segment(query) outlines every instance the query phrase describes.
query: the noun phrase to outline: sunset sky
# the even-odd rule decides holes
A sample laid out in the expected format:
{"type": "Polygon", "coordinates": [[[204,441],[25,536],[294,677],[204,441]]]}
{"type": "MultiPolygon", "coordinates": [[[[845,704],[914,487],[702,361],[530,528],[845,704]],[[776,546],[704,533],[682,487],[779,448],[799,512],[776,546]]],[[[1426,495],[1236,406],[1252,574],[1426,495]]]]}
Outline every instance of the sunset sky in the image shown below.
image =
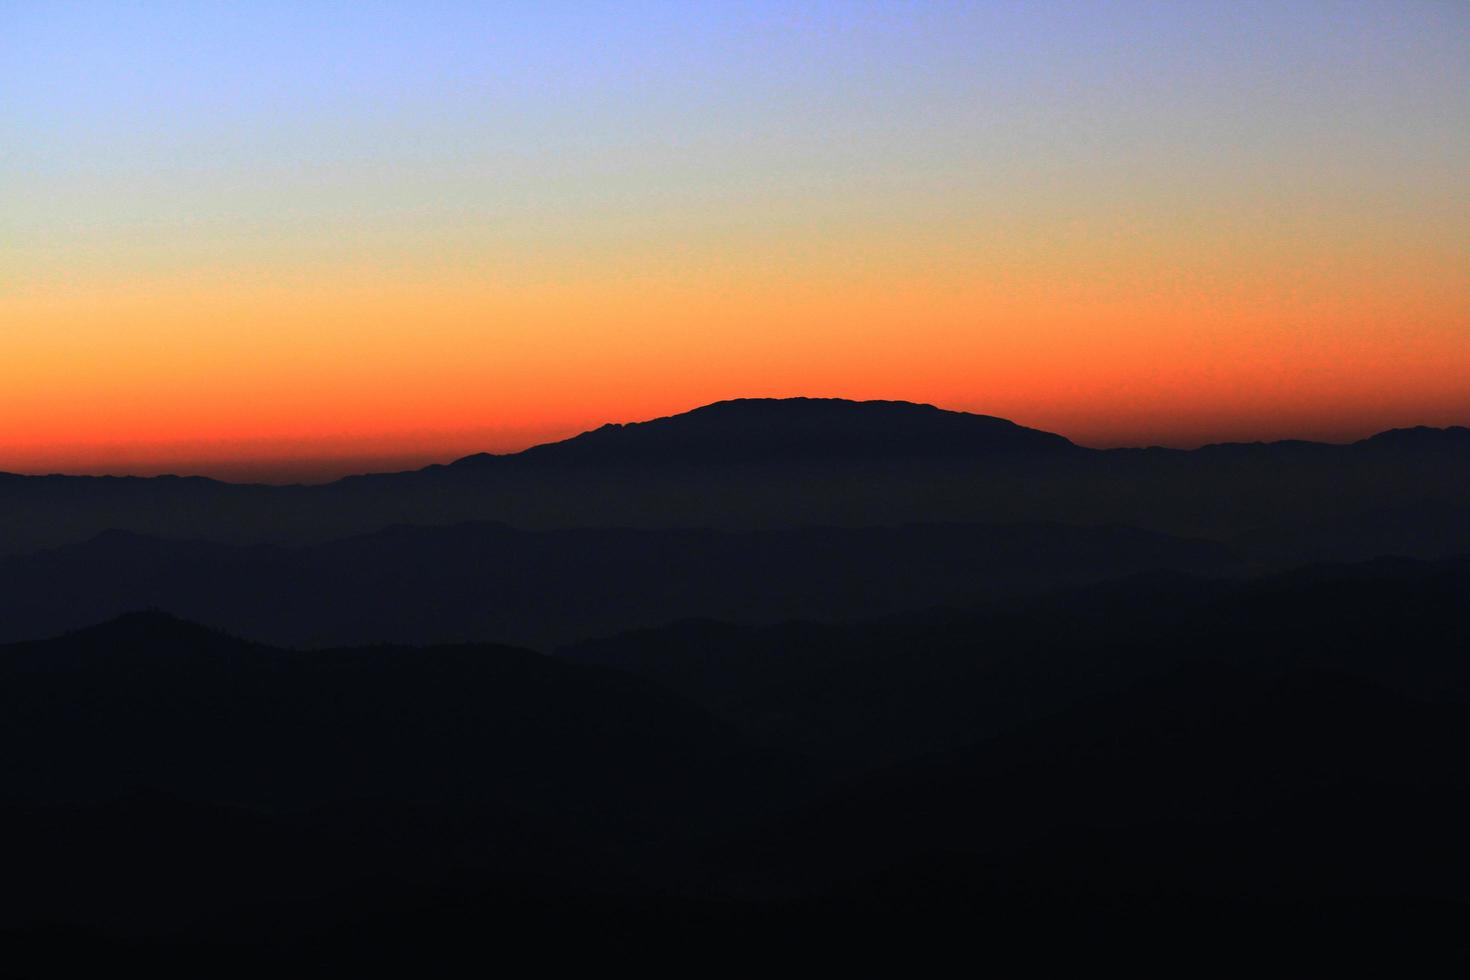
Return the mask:
{"type": "Polygon", "coordinates": [[[305,479],[523,447],[610,421],[642,420],[726,397],[804,395],[908,399],[1003,416],[1096,446],[1291,437],[1346,440],[1399,424],[1470,424],[1470,2],[765,3],[432,3],[73,3],[0,0],[0,471],[207,473],[228,478],[305,479]]]}

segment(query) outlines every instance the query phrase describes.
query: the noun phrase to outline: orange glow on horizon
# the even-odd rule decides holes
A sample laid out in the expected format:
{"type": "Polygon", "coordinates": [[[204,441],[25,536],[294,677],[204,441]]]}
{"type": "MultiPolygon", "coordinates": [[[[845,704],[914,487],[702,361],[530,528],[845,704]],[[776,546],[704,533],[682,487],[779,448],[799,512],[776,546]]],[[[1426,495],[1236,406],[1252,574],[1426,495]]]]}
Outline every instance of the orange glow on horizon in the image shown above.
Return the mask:
{"type": "Polygon", "coordinates": [[[829,268],[786,274],[768,267],[693,272],[663,268],[643,277],[630,270],[499,284],[489,275],[375,277],[341,272],[297,279],[198,277],[84,290],[59,287],[0,298],[13,356],[1,365],[0,470],[19,472],[203,473],[237,479],[320,479],[355,471],[416,466],[479,451],[512,451],[612,421],[638,421],[729,397],[800,395],[907,399],[1010,418],[1096,447],[1298,437],[1344,441],[1395,425],[1470,423],[1470,290],[1434,288],[1432,269],[1339,269],[1306,281],[1256,275],[1222,284],[1147,273],[1067,275],[1060,269],[860,269],[846,274],[829,268]]]}
{"type": "Polygon", "coordinates": [[[1001,416],[1097,447],[1299,437],[1345,441],[1396,425],[1470,423],[1470,8],[1463,4],[941,4],[687,5],[313,4],[259,5],[8,5],[0,30],[0,472],[206,473],[238,479],[312,479],[520,448],[608,422],[648,419],[731,397],[799,395],[902,399],[1001,416]]]}

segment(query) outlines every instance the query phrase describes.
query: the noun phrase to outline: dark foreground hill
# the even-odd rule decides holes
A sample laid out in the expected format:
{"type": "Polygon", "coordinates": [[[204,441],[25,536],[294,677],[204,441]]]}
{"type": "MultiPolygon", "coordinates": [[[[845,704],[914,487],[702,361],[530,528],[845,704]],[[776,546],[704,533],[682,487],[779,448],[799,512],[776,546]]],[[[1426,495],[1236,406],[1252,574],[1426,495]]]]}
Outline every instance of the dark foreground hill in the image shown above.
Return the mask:
{"type": "Polygon", "coordinates": [[[790,792],[799,770],[766,752],[751,749],[732,731],[689,703],[627,673],[570,664],[509,647],[376,647],[295,653],[240,641],[158,614],[142,613],[50,641],[0,648],[0,838],[7,842],[6,885],[0,916],[10,928],[60,922],[155,935],[175,934],[249,906],[317,899],[384,881],[417,895],[466,874],[538,889],[600,889],[637,882],[637,856],[649,838],[675,847],[690,834],[726,827],[790,792]]]}
{"type": "Polygon", "coordinates": [[[1042,721],[1078,703],[1111,697],[1179,670],[1213,664],[1249,671],[1302,669],[1341,672],[1412,698],[1470,704],[1470,606],[1470,559],[1433,562],[1385,560],[1355,565],[1318,566],[1251,580],[1211,580],[1160,573],[1019,600],[849,624],[788,623],[761,627],[694,621],[572,645],[559,653],[565,659],[635,672],[702,705],[761,742],[793,747],[835,766],[861,766],[916,757],[1042,721]]]}
{"type": "Polygon", "coordinates": [[[1384,561],[1232,583],[1156,576],[1059,593],[1015,606],[850,626],[685,626],[574,648],[557,660],[506,647],[391,648],[290,652],[244,643],[158,616],[136,616],[55,640],[0,648],[7,949],[57,965],[66,954],[164,955],[257,969],[346,957],[400,968],[468,954],[481,964],[527,949],[548,963],[578,954],[674,958],[678,964],[782,961],[796,945],[825,962],[972,955],[1151,954],[1205,968],[1226,958],[1317,963],[1381,953],[1465,953],[1461,920],[1470,907],[1470,782],[1461,757],[1470,737],[1466,563],[1384,561]]]}
{"type": "Polygon", "coordinates": [[[1470,483],[1470,429],[1399,430],[1346,446],[1294,442],[1211,446],[1190,452],[1156,449],[1096,451],[1003,420],[900,402],[788,399],[723,402],[667,419],[600,429],[566,441],[503,456],[479,456],[415,472],[354,477],[321,487],[245,486],[202,480],[0,476],[0,555],[84,541],[109,530],[208,542],[298,544],[368,533],[396,524],[438,525],[492,521],[527,529],[604,527],[745,529],[926,523],[1054,523],[1118,525],[1221,541],[1252,533],[1278,534],[1335,521],[1339,530],[1330,536],[1297,534],[1290,543],[1293,556],[1361,558],[1388,551],[1428,556],[1447,531],[1460,541],[1470,537],[1464,502],[1470,483]]]}

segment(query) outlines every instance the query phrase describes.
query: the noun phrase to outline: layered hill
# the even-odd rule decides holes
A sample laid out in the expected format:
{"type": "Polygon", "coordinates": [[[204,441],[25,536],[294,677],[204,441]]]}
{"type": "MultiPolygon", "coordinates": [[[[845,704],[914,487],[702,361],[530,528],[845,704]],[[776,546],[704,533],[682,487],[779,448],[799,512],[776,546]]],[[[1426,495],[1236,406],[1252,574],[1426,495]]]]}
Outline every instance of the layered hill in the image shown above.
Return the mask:
{"type": "Polygon", "coordinates": [[[61,637],[0,648],[0,838],[5,841],[7,885],[0,899],[0,935],[20,925],[62,922],[155,933],[264,903],[302,906],[311,901],[351,902],[342,891],[390,882],[407,895],[467,873],[529,887],[581,890],[635,881],[638,843],[652,837],[674,844],[694,827],[708,833],[789,794],[797,769],[746,743],[699,708],[631,674],[561,662],[521,649],[488,646],[396,647],[381,645],[299,653],[252,643],[155,613],[138,613],[61,637]]]}
{"type": "Polygon", "coordinates": [[[865,953],[871,944],[911,958],[916,947],[1036,954],[1057,939],[1208,957],[1350,952],[1367,943],[1400,957],[1406,943],[1453,951],[1468,906],[1470,787],[1461,758],[1467,731],[1470,570],[1464,561],[1328,566],[1241,583],[1149,576],[964,614],[903,618],[859,628],[809,623],[757,628],[701,623],[580,646],[555,659],[504,646],[368,647],[299,652],[250,643],[156,614],[135,615],[51,640],[0,647],[0,840],[7,843],[0,941],[53,967],[92,949],[101,961],[184,945],[214,963],[296,962],[327,952],[373,965],[400,955],[552,954],[568,942],[631,954],[651,943],[686,963],[715,949],[769,962],[792,939],[865,953]]]}
{"type": "Polygon", "coordinates": [[[274,643],[308,648],[363,643],[504,642],[546,649],[559,644],[696,617],[757,625],[801,618],[829,621],[854,620],[939,605],[968,605],[1160,569],[1210,576],[1242,574],[1250,565],[1223,545],[1125,528],[1053,525],[912,525],[860,528],[823,527],[759,530],[592,528],[526,531],[499,524],[478,523],[431,527],[400,526],[319,544],[249,546],[165,539],[112,530],[83,543],[0,559],[0,642],[49,636],[136,609],[157,608],[274,643]]]}

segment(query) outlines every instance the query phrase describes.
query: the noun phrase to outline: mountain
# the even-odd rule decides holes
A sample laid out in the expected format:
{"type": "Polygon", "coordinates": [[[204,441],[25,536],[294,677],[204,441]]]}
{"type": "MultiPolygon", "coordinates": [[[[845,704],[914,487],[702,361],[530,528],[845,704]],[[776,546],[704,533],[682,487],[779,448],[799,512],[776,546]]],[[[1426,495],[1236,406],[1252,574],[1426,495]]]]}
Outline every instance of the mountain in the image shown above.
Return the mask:
{"type": "Polygon", "coordinates": [[[1470,449],[1470,427],[1458,426],[1439,428],[1424,426],[1398,428],[1384,431],[1359,442],[1358,445],[1385,451],[1408,451],[1425,450],[1441,453],[1463,452],[1470,449]]]}
{"type": "Polygon", "coordinates": [[[1462,507],[1470,481],[1470,449],[1461,429],[1415,431],[1341,446],[1298,442],[1212,446],[1189,452],[1157,449],[1095,451],[997,419],[905,403],[759,399],[722,402],[663,420],[603,428],[566,441],[503,456],[481,456],[407,473],[365,475],[322,486],[266,487],[177,478],[0,477],[0,556],[84,541],[106,530],[220,543],[298,545],[369,533],[397,524],[447,525],[486,521],[539,530],[592,527],[765,529],[811,526],[890,526],[914,523],[1050,523],[1127,526],[1160,533],[1225,541],[1273,526],[1341,520],[1396,507],[1462,507]]]}
{"type": "MultiPolygon", "coordinates": [[[[733,465],[843,461],[890,461],[983,458],[998,454],[1057,453],[1078,449],[1068,439],[995,417],[943,410],[930,405],[896,401],[853,401],[842,399],[791,398],[787,399],[740,399],[718,402],[678,415],[627,425],[610,424],[559,443],[534,447],[514,456],[517,462],[542,464],[618,466],[733,465]]],[[[500,457],[472,456],[455,463],[459,466],[481,464],[500,457]]]]}

